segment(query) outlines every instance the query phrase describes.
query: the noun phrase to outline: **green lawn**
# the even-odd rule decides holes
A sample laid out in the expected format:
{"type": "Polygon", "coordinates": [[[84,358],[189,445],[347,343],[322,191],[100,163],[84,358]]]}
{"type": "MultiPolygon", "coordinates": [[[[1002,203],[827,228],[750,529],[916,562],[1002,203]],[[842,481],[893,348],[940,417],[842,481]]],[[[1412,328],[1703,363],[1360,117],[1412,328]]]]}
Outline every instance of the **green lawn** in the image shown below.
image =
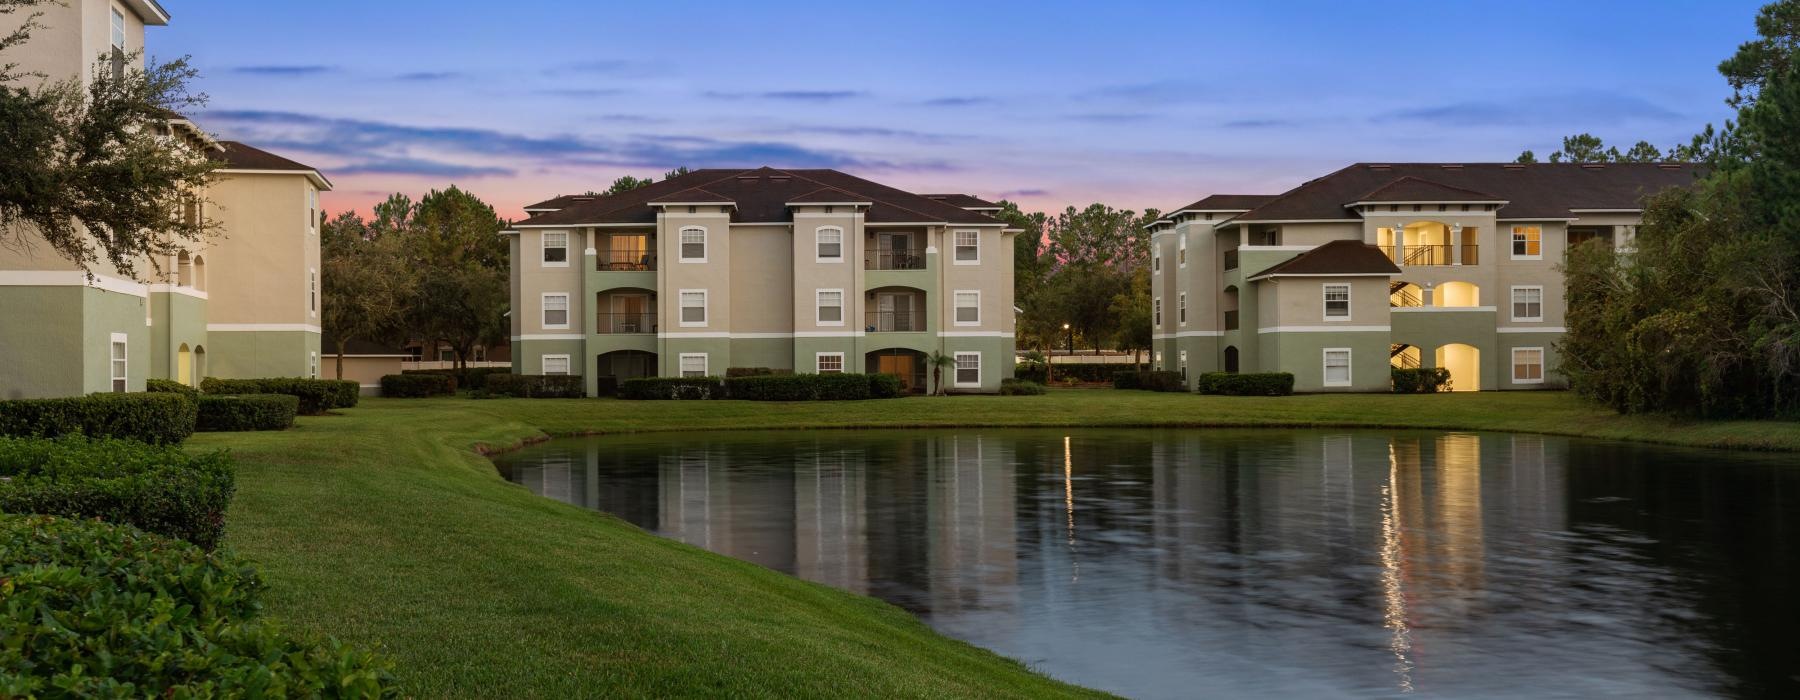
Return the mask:
{"type": "Polygon", "coordinates": [[[1088,692],[1048,680],[1011,661],[934,633],[897,608],[655,537],[618,520],[541,498],[503,481],[475,449],[503,448],[548,435],[635,431],[878,426],[1353,426],[1512,430],[1759,449],[1800,450],[1800,424],[1765,422],[1679,423],[1663,419],[1620,417],[1561,393],[1315,396],[1252,399],[1074,389],[1037,397],[916,398],[851,403],[625,402],[606,400],[370,400],[339,415],[304,419],[286,433],[197,434],[188,444],[195,449],[230,448],[240,464],[239,489],[229,521],[228,545],[261,563],[272,587],[268,612],[295,627],[327,633],[392,654],[409,695],[427,697],[763,695],[1048,697],[1088,692]]]}

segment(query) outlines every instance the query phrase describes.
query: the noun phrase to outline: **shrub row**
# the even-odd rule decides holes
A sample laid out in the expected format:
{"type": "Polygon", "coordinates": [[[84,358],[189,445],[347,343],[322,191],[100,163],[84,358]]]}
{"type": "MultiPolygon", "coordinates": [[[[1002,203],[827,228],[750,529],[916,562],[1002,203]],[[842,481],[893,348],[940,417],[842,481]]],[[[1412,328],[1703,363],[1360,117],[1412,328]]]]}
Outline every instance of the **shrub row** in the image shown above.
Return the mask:
{"type": "Polygon", "coordinates": [[[631,379],[619,383],[618,398],[630,400],[700,400],[725,398],[724,381],[717,377],[648,377],[631,379]]]}
{"type": "MultiPolygon", "coordinates": [[[[1137,366],[1130,364],[1102,363],[1057,363],[1052,366],[1055,381],[1062,382],[1072,379],[1082,382],[1097,383],[1113,381],[1115,374],[1121,371],[1135,371],[1137,366]]],[[[1042,383],[1046,381],[1047,371],[1043,364],[1033,364],[1019,367],[1014,371],[1017,378],[1042,383]]]]}
{"type": "Polygon", "coordinates": [[[0,628],[6,629],[6,653],[0,653],[0,697],[399,697],[390,661],[333,641],[290,636],[257,616],[264,585],[254,568],[225,553],[213,553],[126,527],[46,516],[0,516],[0,580],[6,581],[6,602],[0,609],[0,628]]]}
{"type": "Polygon", "coordinates": [[[159,446],[124,440],[91,440],[74,437],[53,440],[0,438],[0,498],[0,512],[42,514],[101,519],[184,540],[210,550],[223,538],[226,511],[234,491],[234,472],[228,454],[221,452],[193,455],[173,446],[159,446]]]}
{"type": "Polygon", "coordinates": [[[91,437],[129,439],[154,444],[178,444],[193,433],[196,423],[196,404],[178,393],[136,393],[132,394],[94,394],[83,397],[44,399],[24,399],[0,401],[0,436],[33,437],[55,437],[78,434],[91,437]]]}
{"type": "Polygon", "coordinates": [[[794,374],[793,370],[764,367],[731,367],[726,370],[725,378],[747,377],[755,376],[790,375],[794,374]]]}
{"type": "Polygon", "coordinates": [[[1017,378],[1006,378],[1001,381],[999,389],[1000,395],[1044,395],[1047,389],[1043,384],[1017,378]]]}
{"type": "Polygon", "coordinates": [[[1157,392],[1186,392],[1185,381],[1181,373],[1169,371],[1148,371],[1126,370],[1117,372],[1113,376],[1113,385],[1115,389],[1159,391],[1157,392]]]}
{"type": "Polygon", "coordinates": [[[201,389],[205,394],[224,395],[267,394],[287,394],[299,397],[299,413],[303,415],[318,415],[332,409],[353,407],[357,405],[360,388],[356,381],[295,378],[230,379],[209,377],[202,381],[201,389]]]}
{"type": "Polygon", "coordinates": [[[386,375],[380,378],[380,386],[381,396],[391,398],[419,398],[450,395],[455,393],[459,381],[454,376],[447,374],[404,374],[386,375]]]}
{"type": "Polygon", "coordinates": [[[204,395],[197,397],[198,409],[197,430],[201,432],[220,432],[285,430],[293,426],[299,407],[299,397],[285,394],[251,394],[247,395],[204,395]]]}
{"type": "Polygon", "coordinates": [[[481,389],[485,384],[486,377],[495,374],[511,374],[511,367],[467,367],[460,369],[451,368],[439,369],[424,369],[402,370],[403,375],[435,375],[446,376],[454,378],[454,389],[481,389]]]}
{"type": "Polygon", "coordinates": [[[487,374],[485,381],[484,390],[491,394],[523,398],[580,398],[585,396],[585,385],[582,377],[578,375],[525,375],[506,373],[487,374]]]}
{"type": "Polygon", "coordinates": [[[1395,393],[1411,394],[1416,393],[1435,393],[1451,390],[1451,376],[1448,369],[1439,367],[1429,368],[1393,368],[1391,372],[1392,388],[1395,393]]]}
{"type": "Polygon", "coordinates": [[[191,398],[199,396],[200,390],[173,380],[151,378],[146,380],[146,392],[153,393],[170,393],[179,394],[191,398]]]}
{"type": "Polygon", "coordinates": [[[1290,373],[1242,373],[1210,372],[1199,375],[1198,381],[1199,393],[1235,396],[1284,396],[1293,394],[1294,376],[1290,373]]]}
{"type": "Polygon", "coordinates": [[[859,400],[877,398],[896,398],[901,394],[902,386],[897,376],[886,374],[827,373],[823,374],[777,374],[731,377],[724,380],[725,397],[742,400],[765,401],[859,400]]]}

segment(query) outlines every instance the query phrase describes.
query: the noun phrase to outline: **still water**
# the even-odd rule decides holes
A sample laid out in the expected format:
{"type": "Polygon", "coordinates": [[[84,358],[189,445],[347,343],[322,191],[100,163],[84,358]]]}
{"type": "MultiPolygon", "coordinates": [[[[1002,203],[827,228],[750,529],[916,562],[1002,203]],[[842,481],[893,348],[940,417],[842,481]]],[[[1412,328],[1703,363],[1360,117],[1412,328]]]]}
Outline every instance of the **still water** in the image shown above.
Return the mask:
{"type": "Polygon", "coordinates": [[[1134,697],[1583,697],[1800,696],[1800,465],[1793,456],[1748,455],[1525,435],[1407,432],[1020,430],[681,434],[558,440],[500,458],[501,473],[541,495],[610,513],[683,542],[897,604],[947,634],[1016,658],[1053,677],[1134,697]]]}

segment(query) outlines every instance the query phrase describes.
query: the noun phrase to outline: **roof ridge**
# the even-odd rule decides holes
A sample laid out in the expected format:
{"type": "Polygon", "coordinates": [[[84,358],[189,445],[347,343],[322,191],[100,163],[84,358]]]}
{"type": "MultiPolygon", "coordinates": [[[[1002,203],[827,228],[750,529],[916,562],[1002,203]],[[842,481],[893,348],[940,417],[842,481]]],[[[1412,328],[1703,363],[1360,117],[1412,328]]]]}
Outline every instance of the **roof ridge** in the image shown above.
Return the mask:
{"type": "Polygon", "coordinates": [[[1416,182],[1438,188],[1492,198],[1497,201],[1503,198],[1493,194],[1409,174],[1395,178],[1375,188],[1353,201],[1365,201],[1384,191],[1406,182],[1416,182]]]}
{"type": "MultiPolygon", "coordinates": [[[[838,188],[851,194],[868,197],[872,202],[876,202],[918,215],[924,218],[928,221],[932,220],[931,215],[906,206],[900,205],[872,195],[860,192],[852,192],[838,188]]],[[[833,187],[830,184],[816,179],[787,170],[780,170],[792,176],[825,187],[833,187]]],[[[877,184],[849,174],[840,172],[840,174],[853,179],[877,184]]],[[[947,221],[949,217],[940,217],[947,221]]]]}
{"type": "Polygon", "coordinates": [[[1361,163],[1354,163],[1338,169],[1319,177],[1307,181],[1285,192],[1276,195],[1268,201],[1248,211],[1239,214],[1215,225],[1215,226],[1254,215],[1258,211],[1297,195],[1302,190],[1320,184],[1339,174],[1365,164],[1361,163]]]}

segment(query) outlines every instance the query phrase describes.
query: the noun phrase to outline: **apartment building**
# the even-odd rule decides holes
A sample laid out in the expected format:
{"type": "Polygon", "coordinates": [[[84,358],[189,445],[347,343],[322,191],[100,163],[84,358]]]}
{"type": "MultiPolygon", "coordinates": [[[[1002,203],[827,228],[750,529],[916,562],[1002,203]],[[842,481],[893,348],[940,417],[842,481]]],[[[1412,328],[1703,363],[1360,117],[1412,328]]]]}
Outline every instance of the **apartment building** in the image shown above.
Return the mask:
{"type": "Polygon", "coordinates": [[[1154,361],[1159,368],[1184,373],[1191,387],[1202,372],[1291,372],[1298,392],[1388,391],[1391,367],[1446,367],[1457,391],[1535,389],[1562,386],[1556,344],[1564,331],[1564,282],[1559,266],[1570,247],[1591,240],[1628,247],[1642,216],[1643,198],[1664,189],[1691,184],[1696,174],[1692,165],[1651,163],[1553,164],[1358,163],[1275,195],[1213,195],[1172,211],[1151,225],[1154,361]]]}
{"type": "Polygon", "coordinates": [[[947,392],[992,392],[1013,370],[1012,230],[990,216],[999,206],[967,195],[910,193],[832,170],[782,170],[701,170],[612,196],[563,196],[525,208],[531,216],[510,228],[513,361],[516,373],[584,374],[591,394],[602,377],[723,375],[731,367],[767,367],[803,373],[880,372],[898,375],[909,391],[930,391],[933,372],[926,359],[935,352],[954,357],[955,365],[941,372],[947,392]]]}
{"type": "MultiPolygon", "coordinates": [[[[62,396],[104,391],[141,391],[147,378],[164,378],[197,385],[202,377],[318,376],[320,343],[319,192],[330,190],[330,182],[316,169],[241,143],[214,140],[190,120],[173,114],[162,128],[183,146],[203,151],[220,165],[207,191],[183,205],[187,216],[210,218],[220,224],[216,235],[163,259],[138,261],[135,279],[101,262],[91,278],[24,232],[13,245],[0,246],[0,355],[10,359],[0,370],[0,398],[62,396]]],[[[48,80],[92,79],[93,71],[140,69],[145,27],[166,25],[170,16],[153,0],[73,0],[39,6],[41,26],[10,60],[48,80]]],[[[4,18],[16,26],[26,12],[4,18]]]]}

